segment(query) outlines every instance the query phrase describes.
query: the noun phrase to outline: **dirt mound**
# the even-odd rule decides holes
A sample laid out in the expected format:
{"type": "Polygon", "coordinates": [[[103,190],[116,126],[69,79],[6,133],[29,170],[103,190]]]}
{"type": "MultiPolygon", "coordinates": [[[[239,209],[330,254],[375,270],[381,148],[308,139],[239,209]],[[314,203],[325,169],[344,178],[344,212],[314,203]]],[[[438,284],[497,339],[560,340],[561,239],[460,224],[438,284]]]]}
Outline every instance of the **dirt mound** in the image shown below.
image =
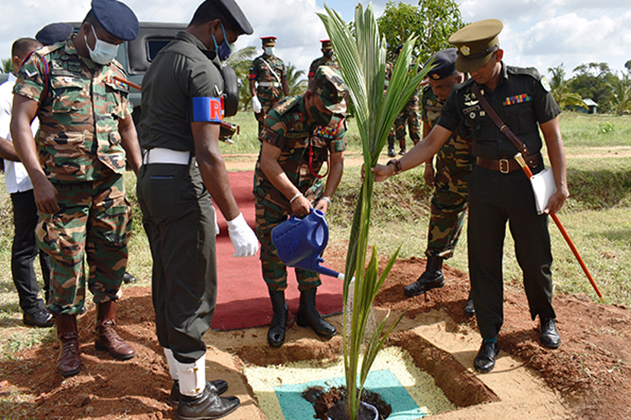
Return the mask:
{"type": "MultiPolygon", "coordinates": [[[[124,296],[118,308],[118,329],[121,336],[134,344],[138,356],[126,362],[115,361],[105,353],[94,351],[93,335],[95,315],[93,307],[79,319],[80,335],[83,369],[79,375],[65,380],[55,371],[59,345],[55,343],[47,343],[19,353],[14,361],[6,361],[1,364],[2,378],[0,382],[0,413],[14,419],[38,418],[159,419],[173,417],[174,409],[167,404],[171,383],[163,353],[155,336],[154,318],[149,288],[133,287],[124,289],[124,296]],[[17,391],[21,392],[19,400],[14,397],[17,391]]],[[[526,299],[520,284],[505,287],[505,324],[499,337],[501,349],[520,358],[535,371],[573,407],[576,419],[631,419],[631,351],[628,346],[631,335],[631,312],[625,307],[597,304],[584,295],[561,295],[555,297],[554,304],[558,319],[558,326],[563,342],[559,349],[554,351],[543,348],[538,341],[538,323],[530,320],[526,299]]],[[[408,308],[408,316],[412,318],[433,309],[447,310],[454,322],[454,329],[464,325],[475,329],[475,320],[463,316],[462,312],[469,290],[467,274],[445,267],[446,284],[444,288],[410,299],[403,298],[403,287],[414,281],[424,269],[425,260],[413,258],[396,262],[391,274],[376,299],[375,306],[399,310],[408,308]]],[[[327,258],[339,258],[328,252],[327,258]]],[[[221,335],[214,334],[214,340],[221,339],[221,335]]]]}

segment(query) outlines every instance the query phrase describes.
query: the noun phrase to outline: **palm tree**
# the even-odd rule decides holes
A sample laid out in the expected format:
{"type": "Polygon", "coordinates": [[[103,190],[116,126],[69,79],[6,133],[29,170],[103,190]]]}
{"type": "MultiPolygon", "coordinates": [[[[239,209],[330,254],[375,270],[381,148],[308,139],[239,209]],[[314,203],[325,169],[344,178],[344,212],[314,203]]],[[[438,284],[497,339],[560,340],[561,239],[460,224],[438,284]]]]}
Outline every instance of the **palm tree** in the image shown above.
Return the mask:
{"type": "Polygon", "coordinates": [[[249,46],[233,52],[228,60],[226,60],[225,65],[230,66],[234,68],[239,82],[239,101],[243,106],[243,111],[246,111],[251,101],[251,96],[249,90],[249,70],[251,63],[257,52],[256,47],[252,46],[249,46]]]}
{"type": "Polygon", "coordinates": [[[629,73],[622,73],[621,78],[615,78],[610,84],[612,91],[611,110],[619,115],[631,114],[631,77],[629,73]]]}
{"type": "Polygon", "coordinates": [[[299,70],[292,64],[288,63],[286,70],[286,75],[287,81],[289,88],[289,95],[297,95],[301,94],[305,92],[308,86],[306,78],[304,80],[305,71],[299,70]]]}
{"type": "Polygon", "coordinates": [[[583,98],[577,93],[570,91],[570,81],[565,79],[565,69],[562,62],[560,65],[556,67],[548,68],[548,71],[552,74],[552,78],[550,82],[551,92],[556,102],[561,108],[576,107],[581,107],[588,108],[583,101],[583,98]]]}

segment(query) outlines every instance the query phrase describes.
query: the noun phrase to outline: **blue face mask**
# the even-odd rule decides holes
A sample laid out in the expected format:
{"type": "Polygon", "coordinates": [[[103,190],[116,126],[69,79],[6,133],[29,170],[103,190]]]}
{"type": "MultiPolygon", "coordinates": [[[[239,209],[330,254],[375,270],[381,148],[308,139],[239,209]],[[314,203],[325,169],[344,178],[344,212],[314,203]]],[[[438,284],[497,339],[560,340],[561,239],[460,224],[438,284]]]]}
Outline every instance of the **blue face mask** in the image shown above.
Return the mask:
{"type": "Polygon", "coordinates": [[[221,24],[222,26],[222,31],[224,40],[220,46],[217,45],[216,40],[214,36],[215,35],[211,33],[215,47],[215,51],[217,52],[218,56],[221,61],[224,61],[230,57],[231,53],[231,48],[229,43],[227,42],[223,24],[221,24]]]}

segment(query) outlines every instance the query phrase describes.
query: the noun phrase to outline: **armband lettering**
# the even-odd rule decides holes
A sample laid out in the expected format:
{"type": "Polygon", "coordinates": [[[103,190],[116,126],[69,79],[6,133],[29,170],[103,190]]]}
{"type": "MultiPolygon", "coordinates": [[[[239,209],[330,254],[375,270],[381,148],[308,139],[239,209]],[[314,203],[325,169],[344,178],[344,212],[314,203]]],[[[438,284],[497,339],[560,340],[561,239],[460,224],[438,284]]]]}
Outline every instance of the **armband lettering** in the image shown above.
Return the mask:
{"type": "Polygon", "coordinates": [[[222,102],[219,98],[207,97],[194,97],[192,100],[192,108],[193,122],[212,122],[221,123],[223,120],[223,109],[222,102]]]}

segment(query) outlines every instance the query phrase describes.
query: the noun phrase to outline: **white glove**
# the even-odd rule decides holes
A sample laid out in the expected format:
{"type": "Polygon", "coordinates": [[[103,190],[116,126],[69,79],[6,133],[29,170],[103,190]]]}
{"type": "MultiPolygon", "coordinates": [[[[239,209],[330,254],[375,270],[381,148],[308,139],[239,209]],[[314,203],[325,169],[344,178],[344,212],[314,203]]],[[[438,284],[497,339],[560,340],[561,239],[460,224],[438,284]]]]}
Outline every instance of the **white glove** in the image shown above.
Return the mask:
{"type": "Polygon", "coordinates": [[[241,213],[236,218],[231,221],[227,221],[229,235],[235,250],[234,257],[247,257],[255,255],[259,248],[259,244],[256,235],[247,223],[241,213]]]}
{"type": "Polygon", "coordinates": [[[255,113],[260,113],[262,109],[262,106],[257,96],[253,96],[252,99],[252,103],[253,109],[255,113]]]}

